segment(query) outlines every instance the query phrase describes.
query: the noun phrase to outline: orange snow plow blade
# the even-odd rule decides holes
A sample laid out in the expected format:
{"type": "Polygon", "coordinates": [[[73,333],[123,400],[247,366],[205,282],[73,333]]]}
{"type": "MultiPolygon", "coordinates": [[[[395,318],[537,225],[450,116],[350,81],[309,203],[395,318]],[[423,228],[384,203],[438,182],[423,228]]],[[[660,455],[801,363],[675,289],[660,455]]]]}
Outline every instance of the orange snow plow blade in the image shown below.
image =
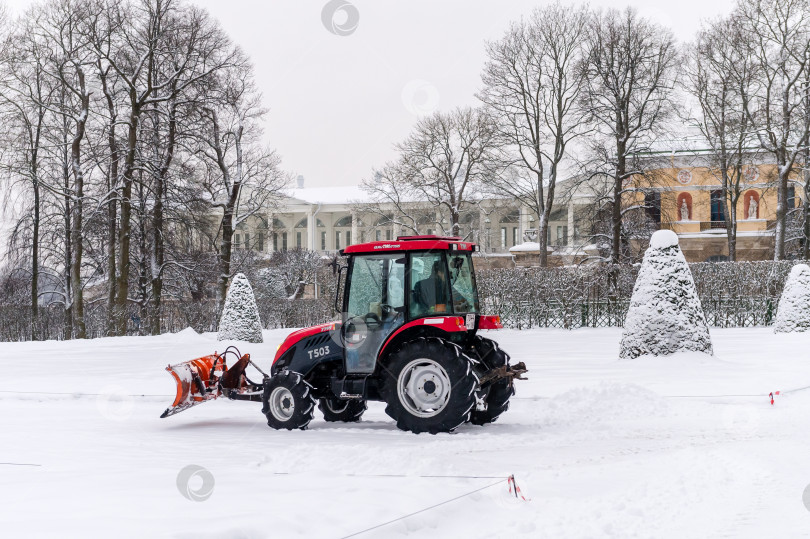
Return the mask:
{"type": "Polygon", "coordinates": [[[251,363],[249,354],[240,357],[238,351],[232,352],[239,358],[229,371],[224,357],[229,353],[227,349],[224,354],[220,355],[216,353],[189,361],[173,365],[169,365],[165,368],[172,376],[176,384],[176,393],[174,401],[163,413],[160,417],[164,418],[178,413],[204,402],[226,395],[231,399],[242,400],[256,400],[257,392],[261,392],[261,386],[249,382],[244,373],[246,366],[251,363]]]}

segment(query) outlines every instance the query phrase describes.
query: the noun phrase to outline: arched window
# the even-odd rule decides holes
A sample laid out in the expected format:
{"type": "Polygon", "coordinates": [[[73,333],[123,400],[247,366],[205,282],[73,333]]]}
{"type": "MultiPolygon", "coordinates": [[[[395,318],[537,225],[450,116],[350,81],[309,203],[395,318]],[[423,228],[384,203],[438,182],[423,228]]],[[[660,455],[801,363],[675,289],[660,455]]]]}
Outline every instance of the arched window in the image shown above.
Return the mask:
{"type": "Polygon", "coordinates": [[[352,225],[352,217],[351,215],[347,215],[337,220],[334,225],[336,227],[351,227],[352,225]]]}
{"type": "Polygon", "coordinates": [[[759,219],[760,211],[760,197],[758,192],[753,190],[745,191],[744,198],[744,212],[743,219],[759,219]]]}
{"type": "Polygon", "coordinates": [[[286,226],[282,221],[277,218],[273,218],[272,223],[273,228],[278,230],[279,229],[284,229],[287,227],[286,226]]]}
{"type": "Polygon", "coordinates": [[[693,219],[692,206],[692,198],[690,193],[684,192],[678,194],[676,210],[677,220],[681,221],[693,219]]]}
{"type": "Polygon", "coordinates": [[[383,215],[375,222],[375,226],[389,226],[394,223],[393,222],[393,215],[383,215]]]}
{"type": "MultiPolygon", "coordinates": [[[[306,228],[308,219],[306,217],[302,219],[295,225],[295,228],[306,228]]],[[[316,226],[319,227],[323,227],[325,226],[321,220],[316,218],[316,226]]]]}

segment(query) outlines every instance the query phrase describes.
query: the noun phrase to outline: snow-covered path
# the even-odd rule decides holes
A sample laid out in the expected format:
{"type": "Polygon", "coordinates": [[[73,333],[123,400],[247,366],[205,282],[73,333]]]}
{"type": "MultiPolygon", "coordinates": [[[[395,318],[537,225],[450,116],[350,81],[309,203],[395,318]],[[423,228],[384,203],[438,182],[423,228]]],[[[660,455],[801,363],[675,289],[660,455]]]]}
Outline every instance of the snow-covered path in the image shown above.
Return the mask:
{"type": "MultiPolygon", "coordinates": [[[[0,395],[0,525],[3,536],[343,537],[491,484],[490,488],[371,531],[357,537],[437,536],[442,537],[715,537],[810,536],[810,514],[801,501],[810,479],[810,390],[777,397],[775,407],[768,404],[767,392],[810,386],[810,334],[775,335],[767,328],[712,330],[716,358],[684,355],[661,359],[617,360],[620,329],[504,331],[492,334],[514,358],[528,363],[530,380],[521,383],[511,409],[495,424],[484,427],[466,426],[449,435],[416,435],[398,431],[379,403],[372,403],[362,422],[351,426],[327,424],[318,417],[307,431],[281,432],[267,428],[258,403],[215,401],[166,419],[158,419],[175,390],[164,366],[224,348],[212,335],[187,334],[61,342],[0,344],[4,382],[0,395]],[[198,503],[182,497],[176,484],[179,472],[190,464],[205,467],[216,481],[210,498],[198,503]],[[505,477],[514,473],[528,503],[509,496],[505,477]]],[[[239,346],[266,365],[287,331],[265,331],[265,344],[239,346]]],[[[189,487],[198,490],[203,479],[194,477],[189,487]]]]}

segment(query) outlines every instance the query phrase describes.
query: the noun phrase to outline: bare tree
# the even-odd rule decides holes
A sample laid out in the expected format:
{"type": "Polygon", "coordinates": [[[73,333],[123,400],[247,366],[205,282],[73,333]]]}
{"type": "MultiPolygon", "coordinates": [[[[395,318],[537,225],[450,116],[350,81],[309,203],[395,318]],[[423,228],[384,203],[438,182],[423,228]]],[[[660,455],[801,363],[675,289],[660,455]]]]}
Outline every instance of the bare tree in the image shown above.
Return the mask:
{"type": "Polygon", "coordinates": [[[260,95],[255,87],[251,65],[245,59],[235,61],[234,67],[215,79],[211,100],[201,105],[199,112],[196,153],[201,156],[205,174],[204,183],[208,202],[211,208],[222,212],[219,223],[218,270],[216,289],[217,311],[221,311],[232,271],[233,245],[233,233],[240,223],[269,210],[289,179],[280,169],[280,158],[271,150],[260,145],[261,130],[259,122],[265,114],[260,102],[260,95]]]}
{"type": "Polygon", "coordinates": [[[123,334],[126,330],[126,306],[129,288],[132,199],[132,188],[138,166],[139,126],[143,113],[153,105],[170,101],[191,87],[232,64],[234,49],[230,47],[226,37],[203,10],[184,6],[173,0],[142,1],[138,5],[111,4],[93,26],[93,42],[96,54],[100,57],[102,68],[110,67],[127,91],[127,134],[124,148],[119,196],[118,249],[115,307],[113,314],[116,334],[123,334]]]}
{"type": "MultiPolygon", "coordinates": [[[[35,31],[41,38],[54,46],[46,64],[47,74],[53,78],[53,84],[59,88],[60,98],[50,109],[62,120],[64,137],[63,145],[66,155],[69,147],[69,158],[65,159],[64,184],[59,194],[64,197],[66,273],[67,277],[65,300],[71,327],[77,338],[86,338],[82,274],[82,265],[84,249],[83,227],[84,223],[85,173],[83,165],[83,143],[90,111],[90,90],[86,72],[93,69],[94,57],[85,38],[84,23],[88,16],[88,4],[79,0],[58,0],[44,6],[42,16],[38,19],[35,31]],[[69,128],[73,134],[68,135],[69,128]]],[[[56,191],[55,186],[49,188],[56,191]]]]}
{"type": "Polygon", "coordinates": [[[503,38],[487,45],[488,60],[482,75],[484,87],[479,96],[499,120],[499,130],[517,156],[513,161],[517,168],[513,173],[492,177],[492,186],[495,190],[514,198],[539,217],[538,237],[540,264],[546,267],[549,218],[555,201],[555,192],[564,159],[568,156],[569,143],[583,133],[583,112],[576,102],[584,83],[584,70],[580,69],[589,14],[585,8],[573,8],[556,3],[549,6],[536,9],[528,20],[513,23],[503,38]]]}
{"type": "Polygon", "coordinates": [[[467,107],[455,109],[448,113],[439,112],[418,120],[411,134],[395,147],[400,157],[376,173],[372,179],[364,180],[362,187],[376,200],[401,205],[403,201],[423,200],[440,213],[445,212],[449,220],[450,232],[454,235],[460,235],[460,214],[480,190],[483,183],[497,173],[501,161],[497,154],[501,143],[492,118],[485,110],[467,107]],[[395,194],[392,199],[391,188],[395,194]]]}
{"type": "Polygon", "coordinates": [[[42,146],[46,128],[45,121],[49,104],[54,95],[54,88],[48,84],[45,64],[48,53],[47,47],[35,36],[33,23],[26,19],[18,29],[7,37],[3,44],[4,69],[0,83],[0,105],[7,136],[3,138],[6,145],[3,167],[12,182],[7,194],[15,194],[18,189],[30,189],[31,197],[23,203],[21,220],[17,222],[11,237],[12,245],[24,239],[29,248],[30,287],[31,340],[38,340],[38,320],[40,265],[40,232],[43,188],[41,178],[42,146]],[[23,232],[30,229],[30,237],[23,232]]]}
{"type": "Polygon", "coordinates": [[[778,172],[774,260],[784,259],[788,208],[788,190],[790,178],[810,136],[810,123],[804,120],[809,111],[805,109],[807,88],[803,86],[810,60],[810,7],[806,0],[741,0],[735,13],[742,20],[743,30],[753,42],[748,50],[757,69],[754,84],[743,93],[743,102],[746,113],[762,149],[773,155],[778,172]]]}
{"type": "Polygon", "coordinates": [[[634,9],[628,8],[622,11],[612,9],[595,15],[588,26],[584,68],[585,86],[581,101],[593,126],[603,137],[595,149],[595,160],[592,174],[609,176],[612,190],[607,204],[610,210],[610,260],[614,263],[620,262],[622,249],[622,224],[626,214],[644,207],[635,203],[625,207],[622,203],[641,191],[639,183],[630,179],[644,173],[644,166],[638,154],[647,150],[672,110],[671,97],[677,52],[671,31],[638,16],[634,9]]]}
{"type": "Polygon", "coordinates": [[[752,138],[750,123],[743,104],[743,96],[749,93],[754,73],[750,53],[750,43],[739,17],[730,16],[713,20],[699,33],[696,41],[689,51],[686,73],[686,89],[697,101],[699,112],[690,119],[698,129],[708,145],[707,167],[720,181],[723,194],[723,212],[725,217],[729,256],[729,260],[736,261],[737,227],[737,207],[744,188],[744,166],[751,152],[752,138]]]}

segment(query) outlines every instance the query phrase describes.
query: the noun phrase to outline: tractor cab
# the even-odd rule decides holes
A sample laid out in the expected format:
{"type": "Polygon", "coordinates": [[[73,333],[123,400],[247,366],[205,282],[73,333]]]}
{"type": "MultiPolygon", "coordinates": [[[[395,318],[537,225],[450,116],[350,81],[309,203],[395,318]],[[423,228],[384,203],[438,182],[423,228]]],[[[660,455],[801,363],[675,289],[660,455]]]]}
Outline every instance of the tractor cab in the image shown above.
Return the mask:
{"type": "Polygon", "coordinates": [[[398,333],[425,325],[443,327],[449,323],[455,330],[474,331],[479,305],[471,256],[476,246],[457,237],[415,236],[398,238],[396,242],[376,242],[348,247],[342,252],[349,257],[344,286],[338,286],[336,309],[342,295],[342,318],[341,335],[345,353],[345,373],[350,374],[371,374],[374,370],[380,353],[388,341],[398,333]]]}

